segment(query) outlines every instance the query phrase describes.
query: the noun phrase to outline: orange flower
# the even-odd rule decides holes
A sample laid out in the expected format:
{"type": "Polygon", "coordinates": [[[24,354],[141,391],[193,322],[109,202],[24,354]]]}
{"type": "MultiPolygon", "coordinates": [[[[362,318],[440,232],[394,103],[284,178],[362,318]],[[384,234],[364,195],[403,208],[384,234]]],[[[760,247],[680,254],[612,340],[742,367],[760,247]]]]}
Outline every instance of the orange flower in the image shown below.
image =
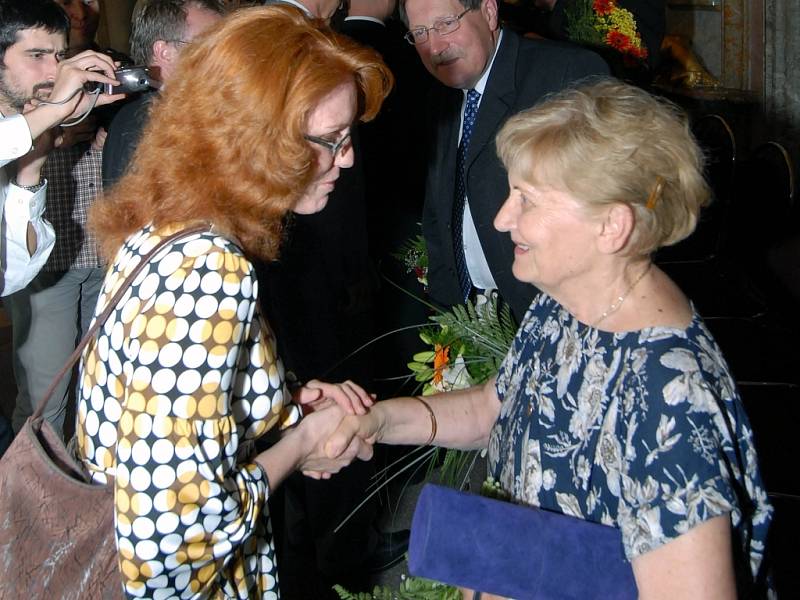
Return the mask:
{"type": "Polygon", "coordinates": [[[631,40],[629,37],[617,31],[613,30],[608,32],[607,39],[608,44],[622,53],[629,53],[633,47],[631,40]]]}
{"type": "Polygon", "coordinates": [[[438,384],[442,382],[443,378],[443,370],[449,365],[449,346],[443,346],[439,344],[435,344],[434,367],[433,383],[438,384]]]}
{"type": "Polygon", "coordinates": [[[610,14],[616,5],[615,0],[593,0],[593,8],[595,12],[599,15],[606,15],[610,14]]]}

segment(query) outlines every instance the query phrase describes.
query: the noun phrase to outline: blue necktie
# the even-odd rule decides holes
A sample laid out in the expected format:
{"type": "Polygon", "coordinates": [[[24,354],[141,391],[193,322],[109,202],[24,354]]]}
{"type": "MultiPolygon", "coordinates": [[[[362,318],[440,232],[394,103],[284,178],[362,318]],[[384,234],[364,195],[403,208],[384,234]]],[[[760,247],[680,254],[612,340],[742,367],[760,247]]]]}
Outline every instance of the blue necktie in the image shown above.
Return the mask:
{"type": "Polygon", "coordinates": [[[457,164],[455,192],[453,207],[453,241],[456,267],[463,298],[468,299],[472,287],[472,283],[467,266],[463,243],[463,224],[466,199],[465,161],[473,128],[477,114],[480,93],[473,89],[468,91],[464,113],[461,139],[457,153],[457,164]]]}

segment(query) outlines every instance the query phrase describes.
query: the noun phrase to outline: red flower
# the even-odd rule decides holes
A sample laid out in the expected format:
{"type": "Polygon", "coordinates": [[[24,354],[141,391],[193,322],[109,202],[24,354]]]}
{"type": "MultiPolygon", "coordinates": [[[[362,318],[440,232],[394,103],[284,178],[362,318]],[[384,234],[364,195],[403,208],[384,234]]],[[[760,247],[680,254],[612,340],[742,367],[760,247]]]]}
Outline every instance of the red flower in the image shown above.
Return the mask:
{"type": "Polygon", "coordinates": [[[608,34],[606,38],[608,45],[622,53],[626,53],[630,51],[633,46],[629,37],[615,30],[611,30],[608,34]]]}
{"type": "Polygon", "coordinates": [[[616,4],[615,0],[593,0],[593,8],[595,12],[599,15],[603,16],[611,13],[614,8],[615,8],[616,4]]]}
{"type": "Polygon", "coordinates": [[[637,46],[630,37],[623,34],[618,31],[613,30],[608,32],[606,39],[607,44],[621,53],[639,59],[646,59],[648,54],[646,47],[637,46]]]}

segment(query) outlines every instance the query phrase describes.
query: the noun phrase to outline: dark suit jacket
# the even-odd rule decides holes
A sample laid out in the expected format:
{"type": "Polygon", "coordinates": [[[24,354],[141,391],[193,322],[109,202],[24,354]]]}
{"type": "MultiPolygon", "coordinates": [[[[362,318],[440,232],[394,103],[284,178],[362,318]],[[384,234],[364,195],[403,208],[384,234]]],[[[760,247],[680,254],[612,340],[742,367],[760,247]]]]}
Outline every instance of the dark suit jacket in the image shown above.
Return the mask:
{"type": "Polygon", "coordinates": [[[108,134],[103,148],[102,165],[103,189],[107,191],[126,173],[149,117],[150,107],[158,92],[150,91],[142,94],[125,104],[118,112],[112,121],[108,129],[108,134]]]}
{"type": "MultiPolygon", "coordinates": [[[[535,104],[548,94],[559,91],[585,77],[609,73],[607,67],[599,56],[574,45],[550,41],[525,39],[505,29],[503,37],[481,100],[466,159],[466,186],[470,209],[485,256],[501,296],[510,306],[516,318],[520,321],[537,290],[532,285],[516,280],[512,274],[513,246],[508,233],[499,233],[493,226],[493,220],[508,193],[507,175],[497,156],[494,140],[497,133],[507,119],[516,113],[535,104]]],[[[452,219],[457,149],[463,91],[438,85],[434,91],[431,106],[433,120],[431,124],[432,138],[423,219],[423,230],[429,254],[429,291],[435,301],[446,306],[462,303],[452,240],[452,219]]]]}

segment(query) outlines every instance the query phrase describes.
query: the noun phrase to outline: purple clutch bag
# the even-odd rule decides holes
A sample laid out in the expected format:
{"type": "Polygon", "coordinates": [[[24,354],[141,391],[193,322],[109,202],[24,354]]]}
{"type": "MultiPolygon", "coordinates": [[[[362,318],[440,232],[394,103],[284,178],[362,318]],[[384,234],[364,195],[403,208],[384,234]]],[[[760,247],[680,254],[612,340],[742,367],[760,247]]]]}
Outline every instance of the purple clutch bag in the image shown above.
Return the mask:
{"type": "Polygon", "coordinates": [[[630,563],[624,557],[620,531],[616,528],[560,514],[483,497],[427,483],[421,492],[413,517],[409,549],[409,570],[412,575],[520,600],[577,599],[636,600],[638,593],[630,563]]]}

